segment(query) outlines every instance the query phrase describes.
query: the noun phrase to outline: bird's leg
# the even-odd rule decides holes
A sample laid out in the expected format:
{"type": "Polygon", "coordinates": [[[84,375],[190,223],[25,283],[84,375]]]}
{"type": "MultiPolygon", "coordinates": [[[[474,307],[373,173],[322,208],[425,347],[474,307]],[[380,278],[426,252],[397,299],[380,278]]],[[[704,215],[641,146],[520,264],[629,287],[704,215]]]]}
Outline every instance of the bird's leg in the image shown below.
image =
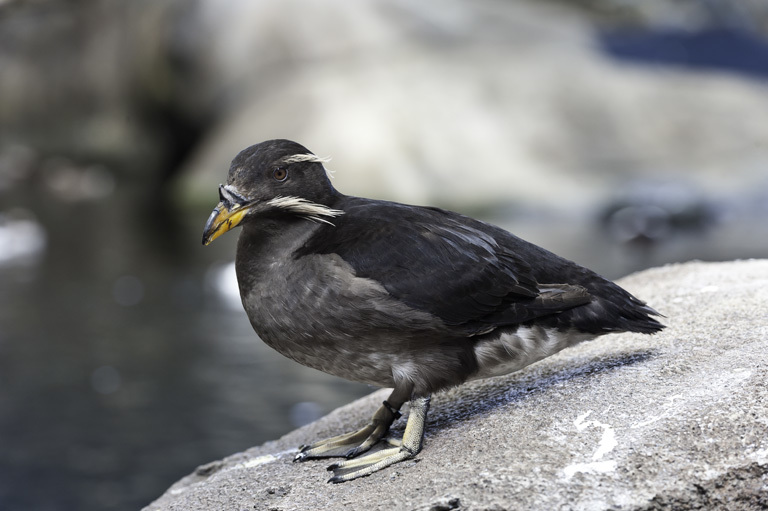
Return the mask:
{"type": "Polygon", "coordinates": [[[400,417],[399,409],[405,401],[410,390],[406,391],[396,388],[377,410],[368,424],[359,430],[320,441],[310,445],[300,447],[300,452],[295,456],[294,461],[304,461],[310,459],[337,457],[351,458],[367,451],[384,437],[395,420],[400,417]]]}
{"type": "Polygon", "coordinates": [[[403,437],[401,441],[388,439],[387,441],[393,446],[358,458],[339,462],[327,467],[335,473],[328,482],[339,483],[369,475],[393,464],[416,456],[422,448],[426,418],[430,403],[430,396],[411,399],[409,417],[403,437]]]}

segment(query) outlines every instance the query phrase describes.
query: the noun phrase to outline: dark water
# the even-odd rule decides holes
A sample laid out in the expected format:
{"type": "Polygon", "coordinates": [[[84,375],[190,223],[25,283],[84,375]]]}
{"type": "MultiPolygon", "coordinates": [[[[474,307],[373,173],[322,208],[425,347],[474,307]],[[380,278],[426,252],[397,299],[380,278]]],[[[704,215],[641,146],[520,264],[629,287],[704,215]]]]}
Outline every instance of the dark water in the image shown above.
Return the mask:
{"type": "Polygon", "coordinates": [[[46,245],[37,262],[19,260],[0,267],[0,510],[38,510],[139,509],[161,494],[173,482],[199,465],[277,437],[296,426],[370,391],[367,387],[349,383],[300,367],[274,353],[258,341],[238,304],[234,307],[220,290],[218,264],[233,257],[235,235],[204,250],[198,241],[207,211],[178,215],[174,224],[171,212],[153,211],[130,191],[109,201],[70,203],[52,200],[46,204],[27,204],[45,231],[46,245]]]}
{"type": "MultiPolygon", "coordinates": [[[[200,233],[209,210],[191,211],[157,208],[157,201],[144,197],[140,191],[122,188],[108,197],[94,200],[65,199],[33,190],[14,196],[14,204],[0,207],[16,211],[0,223],[0,232],[14,221],[30,221],[41,230],[44,248],[24,243],[23,231],[5,240],[21,250],[31,245],[27,255],[0,261],[0,510],[136,510],[160,495],[169,485],[201,464],[270,440],[371,390],[301,367],[273,352],[256,339],[232,289],[231,266],[236,236],[226,235],[207,248],[200,245],[200,233]]],[[[719,259],[768,256],[761,206],[702,233],[679,233],[660,241],[633,246],[619,244],[602,230],[591,211],[578,215],[500,212],[492,219],[523,236],[614,277],[651,265],[694,258],[719,259]]]]}

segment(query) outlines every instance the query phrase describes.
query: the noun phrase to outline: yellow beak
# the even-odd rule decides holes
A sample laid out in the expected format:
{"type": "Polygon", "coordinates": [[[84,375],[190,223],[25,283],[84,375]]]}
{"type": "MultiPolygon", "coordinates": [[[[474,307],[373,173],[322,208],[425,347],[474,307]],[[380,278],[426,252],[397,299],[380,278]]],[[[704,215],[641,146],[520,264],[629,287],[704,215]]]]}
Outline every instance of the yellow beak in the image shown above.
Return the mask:
{"type": "Polygon", "coordinates": [[[209,217],[204,230],[202,241],[204,245],[207,245],[220,236],[238,225],[249,209],[249,206],[243,206],[230,210],[223,200],[214,209],[209,217]]]}

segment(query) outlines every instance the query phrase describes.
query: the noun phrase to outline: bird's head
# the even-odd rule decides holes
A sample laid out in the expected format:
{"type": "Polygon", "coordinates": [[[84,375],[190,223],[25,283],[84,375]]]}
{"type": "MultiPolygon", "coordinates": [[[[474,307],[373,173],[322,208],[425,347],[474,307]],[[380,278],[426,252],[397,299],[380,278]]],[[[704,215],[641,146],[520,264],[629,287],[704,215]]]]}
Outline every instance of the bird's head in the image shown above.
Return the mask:
{"type": "Polygon", "coordinates": [[[209,217],[203,235],[203,244],[207,245],[222,234],[239,225],[270,215],[287,215],[305,218],[312,221],[330,223],[330,219],[344,212],[329,207],[338,194],[331,184],[323,164],[325,160],[316,156],[300,144],[287,140],[270,140],[249,147],[239,153],[231,163],[226,184],[219,186],[220,201],[209,217]]]}

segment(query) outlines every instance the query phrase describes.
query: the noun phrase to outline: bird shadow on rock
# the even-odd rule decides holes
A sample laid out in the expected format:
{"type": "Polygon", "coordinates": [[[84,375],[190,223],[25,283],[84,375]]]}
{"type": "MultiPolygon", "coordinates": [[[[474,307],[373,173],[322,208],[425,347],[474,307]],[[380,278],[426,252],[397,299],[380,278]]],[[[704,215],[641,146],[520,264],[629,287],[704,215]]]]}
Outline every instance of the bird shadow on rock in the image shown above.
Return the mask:
{"type": "Polygon", "coordinates": [[[564,360],[556,364],[536,365],[513,375],[477,381],[436,395],[433,411],[428,421],[428,432],[433,434],[448,426],[455,426],[463,421],[476,420],[491,413],[498,408],[520,402],[547,391],[567,381],[578,380],[586,380],[594,376],[615,371],[621,368],[645,362],[658,356],[660,349],[647,349],[628,353],[624,353],[613,356],[605,356],[574,365],[575,359],[564,360]]]}

